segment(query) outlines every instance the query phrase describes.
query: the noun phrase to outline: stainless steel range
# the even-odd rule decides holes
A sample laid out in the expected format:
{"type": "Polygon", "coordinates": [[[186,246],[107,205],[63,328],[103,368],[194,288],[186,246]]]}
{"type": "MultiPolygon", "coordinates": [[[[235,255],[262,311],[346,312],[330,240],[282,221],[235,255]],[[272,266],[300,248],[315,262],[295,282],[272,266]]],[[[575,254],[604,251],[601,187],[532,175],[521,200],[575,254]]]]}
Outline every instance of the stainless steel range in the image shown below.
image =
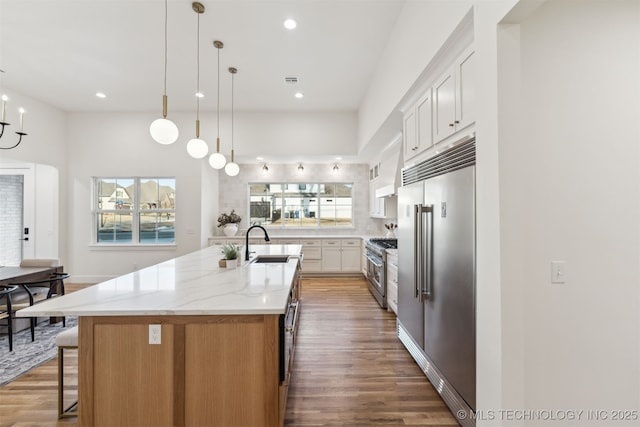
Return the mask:
{"type": "Polygon", "coordinates": [[[397,248],[397,239],[393,238],[378,238],[369,240],[365,243],[367,263],[367,276],[370,291],[383,309],[387,307],[386,297],[387,295],[386,282],[386,249],[393,249],[397,248]]]}

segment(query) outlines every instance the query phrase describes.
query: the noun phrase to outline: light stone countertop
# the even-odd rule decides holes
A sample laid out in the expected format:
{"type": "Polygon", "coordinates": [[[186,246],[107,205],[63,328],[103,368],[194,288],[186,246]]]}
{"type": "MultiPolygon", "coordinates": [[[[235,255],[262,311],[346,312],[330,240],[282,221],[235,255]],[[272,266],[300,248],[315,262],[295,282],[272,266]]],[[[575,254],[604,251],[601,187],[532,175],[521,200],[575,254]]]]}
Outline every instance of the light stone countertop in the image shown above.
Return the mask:
{"type": "Polygon", "coordinates": [[[226,315],[281,314],[285,312],[301,249],[301,245],[251,245],[252,259],[258,255],[289,255],[293,257],[286,263],[249,263],[244,261],[235,269],[220,269],[217,262],[221,257],[219,247],[210,247],[133,272],[66,295],[48,300],[17,312],[17,317],[40,316],[134,316],[157,315],[226,315]]]}

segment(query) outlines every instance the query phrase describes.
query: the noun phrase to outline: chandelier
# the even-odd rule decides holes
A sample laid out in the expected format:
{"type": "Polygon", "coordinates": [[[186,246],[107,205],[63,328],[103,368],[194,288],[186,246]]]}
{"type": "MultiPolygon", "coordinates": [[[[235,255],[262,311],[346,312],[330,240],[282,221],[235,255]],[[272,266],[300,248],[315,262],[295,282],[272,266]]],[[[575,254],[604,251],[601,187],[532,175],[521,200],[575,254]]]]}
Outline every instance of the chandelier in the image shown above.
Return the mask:
{"type": "MultiPolygon", "coordinates": [[[[28,134],[23,131],[24,125],[24,115],[25,111],[23,108],[19,108],[19,131],[15,132],[18,136],[18,141],[14,145],[5,147],[0,146],[0,149],[9,150],[17,147],[22,141],[22,137],[28,134]]],[[[6,120],[6,104],[9,99],[4,93],[1,98],[2,100],[1,114],[0,125],[0,139],[4,136],[5,127],[11,125],[6,120]]]]}

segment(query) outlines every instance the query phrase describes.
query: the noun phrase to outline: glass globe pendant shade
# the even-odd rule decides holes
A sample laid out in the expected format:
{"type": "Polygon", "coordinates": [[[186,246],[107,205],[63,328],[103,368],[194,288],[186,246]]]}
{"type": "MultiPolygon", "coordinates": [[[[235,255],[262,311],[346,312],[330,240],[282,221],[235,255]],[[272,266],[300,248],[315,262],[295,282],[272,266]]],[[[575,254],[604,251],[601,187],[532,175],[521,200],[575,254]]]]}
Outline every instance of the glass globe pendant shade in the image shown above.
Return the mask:
{"type": "Polygon", "coordinates": [[[212,154],[209,158],[209,163],[212,168],[217,169],[221,169],[225,167],[226,161],[226,159],[224,155],[218,152],[212,154]]]}
{"type": "Polygon", "coordinates": [[[177,140],[179,135],[179,131],[177,127],[171,120],[164,118],[160,118],[153,121],[149,128],[151,136],[156,142],[164,145],[168,145],[173,143],[177,140]]]}
{"type": "Polygon", "coordinates": [[[229,176],[234,176],[238,175],[240,169],[238,164],[234,162],[230,162],[226,164],[225,169],[225,173],[229,176]]]}
{"type": "Polygon", "coordinates": [[[187,146],[187,151],[190,156],[194,158],[199,159],[203,158],[207,155],[208,151],[208,147],[207,143],[203,140],[198,138],[195,138],[188,141],[187,146]]]}

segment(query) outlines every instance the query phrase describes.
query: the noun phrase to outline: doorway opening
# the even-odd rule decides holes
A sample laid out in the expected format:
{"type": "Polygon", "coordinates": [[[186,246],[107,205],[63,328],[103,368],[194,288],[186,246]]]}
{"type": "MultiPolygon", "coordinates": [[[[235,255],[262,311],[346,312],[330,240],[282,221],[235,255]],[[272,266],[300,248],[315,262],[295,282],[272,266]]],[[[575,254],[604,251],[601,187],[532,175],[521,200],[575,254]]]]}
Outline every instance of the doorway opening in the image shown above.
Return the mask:
{"type": "Polygon", "coordinates": [[[0,199],[2,202],[0,205],[0,235],[4,237],[0,241],[0,266],[9,265],[19,265],[23,257],[23,249],[22,240],[23,236],[24,184],[24,175],[0,175],[0,199]]]}

